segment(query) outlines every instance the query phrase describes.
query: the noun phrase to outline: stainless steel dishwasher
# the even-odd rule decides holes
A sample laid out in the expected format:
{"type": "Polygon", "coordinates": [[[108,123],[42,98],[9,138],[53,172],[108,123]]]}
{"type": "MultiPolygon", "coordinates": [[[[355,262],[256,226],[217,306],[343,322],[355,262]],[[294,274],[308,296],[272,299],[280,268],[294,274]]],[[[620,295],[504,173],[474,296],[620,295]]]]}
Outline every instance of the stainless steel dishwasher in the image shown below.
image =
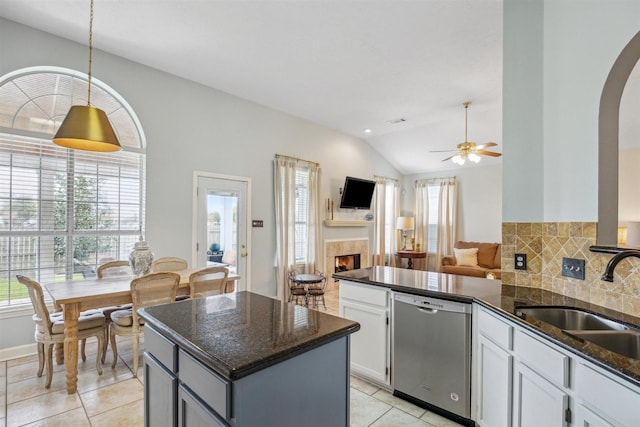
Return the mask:
{"type": "Polygon", "coordinates": [[[434,406],[438,408],[468,420],[471,415],[470,388],[471,342],[471,304],[393,292],[392,333],[393,344],[392,363],[392,383],[395,395],[428,403],[427,407],[434,406]]]}

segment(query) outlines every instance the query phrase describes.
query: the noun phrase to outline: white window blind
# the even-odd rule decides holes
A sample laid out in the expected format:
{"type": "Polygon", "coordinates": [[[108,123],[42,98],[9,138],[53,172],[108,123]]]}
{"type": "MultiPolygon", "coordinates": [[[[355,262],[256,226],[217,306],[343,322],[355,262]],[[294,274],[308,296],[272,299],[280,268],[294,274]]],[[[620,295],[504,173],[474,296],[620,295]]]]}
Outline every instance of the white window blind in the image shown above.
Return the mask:
{"type": "Polygon", "coordinates": [[[296,168],[296,175],[295,213],[295,252],[296,264],[303,264],[307,263],[308,255],[308,248],[307,244],[308,240],[309,203],[309,170],[302,168],[296,168]]]}
{"type": "Polygon", "coordinates": [[[439,213],[438,206],[439,206],[440,188],[440,184],[428,185],[429,208],[428,219],[428,240],[427,244],[428,246],[427,251],[434,254],[436,251],[438,235],[439,213]]]}

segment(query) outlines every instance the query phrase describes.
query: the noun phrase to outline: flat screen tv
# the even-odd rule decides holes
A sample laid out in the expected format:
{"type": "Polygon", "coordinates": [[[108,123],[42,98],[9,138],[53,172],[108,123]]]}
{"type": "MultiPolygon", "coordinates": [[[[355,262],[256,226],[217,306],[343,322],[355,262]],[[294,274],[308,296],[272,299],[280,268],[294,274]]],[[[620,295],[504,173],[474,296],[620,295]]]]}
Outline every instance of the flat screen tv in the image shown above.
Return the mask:
{"type": "Polygon", "coordinates": [[[341,197],[340,208],[347,209],[370,209],[372,197],[375,187],[375,182],[373,181],[357,178],[347,176],[346,178],[341,197]]]}

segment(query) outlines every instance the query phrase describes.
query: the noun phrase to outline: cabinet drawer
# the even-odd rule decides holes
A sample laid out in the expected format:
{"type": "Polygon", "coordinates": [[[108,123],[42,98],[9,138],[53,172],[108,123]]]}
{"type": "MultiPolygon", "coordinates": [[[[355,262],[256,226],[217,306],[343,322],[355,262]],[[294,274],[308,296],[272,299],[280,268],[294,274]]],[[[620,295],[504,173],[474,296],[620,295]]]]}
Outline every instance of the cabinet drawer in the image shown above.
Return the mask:
{"type": "Polygon", "coordinates": [[[357,284],[352,282],[340,281],[340,299],[348,299],[359,302],[384,307],[388,307],[388,293],[387,289],[364,285],[357,284]]]}
{"type": "Polygon", "coordinates": [[[168,369],[175,373],[177,370],[177,346],[150,327],[146,326],[144,331],[145,337],[144,345],[147,352],[150,353],[168,369]]]}
{"type": "Polygon", "coordinates": [[[222,417],[226,419],[230,419],[230,413],[231,401],[230,397],[231,389],[231,383],[218,375],[182,350],[179,350],[179,370],[178,374],[180,381],[184,384],[198,396],[208,405],[222,417]]]}
{"type": "Polygon", "coordinates": [[[596,409],[594,413],[616,419],[614,425],[631,426],[638,426],[638,408],[640,408],[640,395],[637,390],[634,390],[595,370],[582,362],[577,362],[575,369],[575,390],[578,396],[592,408],[596,409]]]}
{"type": "Polygon", "coordinates": [[[519,358],[528,366],[550,381],[568,388],[569,382],[569,357],[551,347],[535,338],[517,329],[515,332],[514,346],[519,358]]]}
{"type": "Polygon", "coordinates": [[[479,314],[479,330],[481,334],[488,338],[496,344],[505,349],[512,350],[513,348],[513,326],[495,316],[484,309],[480,307],[479,314]]]}
{"type": "Polygon", "coordinates": [[[218,426],[223,427],[228,425],[224,421],[220,420],[218,416],[203,404],[200,399],[192,394],[186,386],[180,385],[178,393],[178,427],[213,427],[218,426]]]}

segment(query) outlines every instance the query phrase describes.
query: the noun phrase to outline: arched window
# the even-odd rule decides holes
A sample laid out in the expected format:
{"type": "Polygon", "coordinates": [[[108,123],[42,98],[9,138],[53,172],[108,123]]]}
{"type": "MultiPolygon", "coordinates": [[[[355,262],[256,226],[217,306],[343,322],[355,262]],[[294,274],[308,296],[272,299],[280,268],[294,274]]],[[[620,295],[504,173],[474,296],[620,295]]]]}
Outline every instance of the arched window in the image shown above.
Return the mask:
{"type": "Polygon", "coordinates": [[[119,153],[101,153],[72,150],[54,145],[51,139],[72,105],[87,105],[87,75],[70,70],[54,67],[35,67],[21,70],[0,77],[0,307],[25,303],[29,300],[26,288],[17,283],[16,273],[47,283],[60,279],[94,277],[96,266],[108,260],[126,259],[139,235],[144,231],[145,181],[145,140],[139,121],[130,107],[116,92],[92,77],[92,105],[105,110],[123,148],[119,153]]]}

